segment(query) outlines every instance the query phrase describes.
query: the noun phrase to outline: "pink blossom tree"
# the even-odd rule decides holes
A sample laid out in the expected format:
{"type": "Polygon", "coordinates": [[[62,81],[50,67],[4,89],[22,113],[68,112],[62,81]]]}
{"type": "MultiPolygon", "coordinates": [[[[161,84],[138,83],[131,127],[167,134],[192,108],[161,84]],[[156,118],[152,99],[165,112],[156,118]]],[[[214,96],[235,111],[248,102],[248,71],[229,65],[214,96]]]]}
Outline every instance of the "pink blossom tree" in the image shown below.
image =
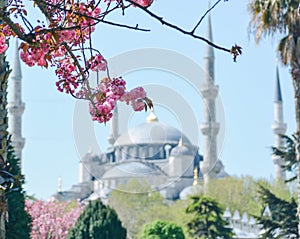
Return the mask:
{"type": "Polygon", "coordinates": [[[147,31],[147,29],[114,23],[106,21],[106,17],[113,12],[120,11],[123,15],[128,7],[137,7],[156,19],[160,20],[164,24],[201,40],[203,40],[217,48],[232,53],[234,58],[241,53],[240,49],[237,45],[229,49],[218,46],[202,37],[195,34],[196,29],[202,21],[202,17],[191,32],[186,31],[166,22],[148,10],[148,7],[152,4],[152,0],[106,0],[102,1],[86,0],[79,1],[71,0],[37,0],[33,1],[35,6],[44,16],[45,20],[38,20],[35,25],[27,18],[27,9],[25,3],[21,0],[10,0],[7,5],[0,10],[0,16],[3,22],[0,26],[0,54],[5,52],[7,48],[6,40],[12,37],[19,38],[22,42],[20,48],[20,57],[28,66],[53,67],[57,76],[56,85],[58,90],[71,95],[76,98],[88,100],[90,104],[90,111],[92,119],[101,123],[106,122],[111,118],[113,110],[117,101],[124,101],[132,106],[134,110],[140,111],[148,107],[152,108],[152,102],[147,96],[144,90],[140,87],[134,90],[126,91],[126,83],[121,77],[115,78],[110,78],[108,69],[107,62],[99,50],[94,48],[91,39],[96,26],[101,23],[105,23],[142,31],[147,31]],[[88,78],[91,71],[105,71],[107,76],[95,88],[91,87],[88,78]]]}
{"type": "MultiPolygon", "coordinates": [[[[234,61],[241,52],[241,48],[235,45],[230,48],[224,48],[197,34],[197,30],[203,19],[221,0],[217,0],[203,15],[191,30],[186,30],[167,21],[150,10],[153,0],[34,0],[30,1],[14,0],[0,0],[0,119],[2,123],[0,130],[0,150],[1,160],[5,163],[7,152],[7,112],[6,107],[7,101],[6,96],[8,75],[10,71],[8,64],[5,60],[5,53],[8,47],[8,39],[17,38],[22,42],[19,49],[21,59],[30,67],[37,66],[47,68],[53,68],[57,76],[56,83],[58,91],[71,95],[76,98],[88,100],[92,119],[101,123],[105,123],[112,117],[112,113],[117,101],[123,101],[130,105],[137,111],[153,107],[151,100],[147,97],[146,93],[141,87],[128,91],[126,87],[126,83],[121,76],[112,79],[109,74],[108,64],[100,50],[93,47],[92,36],[96,27],[105,24],[140,31],[150,31],[139,27],[108,21],[107,16],[115,12],[125,15],[127,9],[133,7],[143,12],[164,25],[186,35],[207,43],[215,48],[232,54],[234,61]],[[88,79],[91,71],[105,72],[106,76],[96,87],[92,87],[88,79]],[[35,12],[30,12],[30,16],[39,16],[39,19],[28,18],[28,4],[33,4],[35,12]]],[[[5,198],[0,192],[0,239],[5,238],[4,222],[5,218],[5,198]]]]}
{"type": "Polygon", "coordinates": [[[40,200],[32,202],[26,200],[26,210],[32,218],[31,237],[33,239],[66,239],[68,232],[75,224],[83,208],[77,203],[75,204],[67,202],[47,202],[40,200]]]}

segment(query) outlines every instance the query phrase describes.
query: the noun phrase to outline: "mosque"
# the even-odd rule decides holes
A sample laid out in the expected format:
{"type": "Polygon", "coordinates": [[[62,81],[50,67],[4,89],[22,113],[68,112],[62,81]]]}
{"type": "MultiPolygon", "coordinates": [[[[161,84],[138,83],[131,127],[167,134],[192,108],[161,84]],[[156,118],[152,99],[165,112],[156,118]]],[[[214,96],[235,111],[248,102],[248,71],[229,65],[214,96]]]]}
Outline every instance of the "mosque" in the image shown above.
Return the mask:
{"type": "MultiPolygon", "coordinates": [[[[215,100],[218,95],[218,87],[214,82],[214,51],[212,47],[208,46],[205,56],[205,66],[207,72],[204,77],[204,82],[200,89],[206,105],[204,115],[205,121],[201,125],[201,130],[204,136],[204,143],[205,147],[203,156],[199,154],[199,145],[193,145],[187,135],[186,135],[178,129],[159,121],[159,118],[152,110],[146,120],[146,121],[120,134],[118,124],[119,118],[123,117],[118,112],[117,107],[111,122],[111,131],[108,137],[110,145],[106,152],[100,155],[95,155],[89,151],[81,160],[79,167],[79,183],[73,185],[71,189],[67,191],[59,191],[52,197],[58,200],[66,200],[78,198],[82,200],[92,200],[98,198],[106,199],[110,191],[116,188],[121,184],[125,184],[132,179],[146,181],[155,190],[159,191],[165,200],[175,200],[183,196],[191,190],[191,186],[197,184],[199,179],[203,179],[205,183],[212,177],[223,177],[228,176],[221,161],[217,157],[217,135],[220,127],[215,116],[215,100]]],[[[211,24],[209,17],[208,38],[212,38],[211,24]]]]}
{"type": "MultiPolygon", "coordinates": [[[[108,139],[110,145],[106,152],[98,155],[88,152],[81,160],[79,166],[79,182],[66,191],[59,190],[53,195],[53,199],[64,201],[72,199],[93,200],[100,198],[105,201],[111,191],[121,184],[125,184],[133,179],[146,181],[155,190],[159,191],[166,200],[185,199],[192,191],[194,186],[202,179],[204,184],[208,182],[210,178],[219,178],[229,176],[226,172],[224,166],[218,157],[217,150],[217,137],[220,126],[216,119],[215,108],[215,102],[219,88],[215,85],[214,72],[214,48],[208,45],[204,58],[206,74],[200,90],[204,100],[204,121],[201,125],[204,143],[203,155],[199,155],[199,145],[193,145],[188,136],[178,129],[159,121],[159,117],[152,110],[144,122],[124,132],[119,132],[118,122],[120,116],[116,107],[111,122],[111,130],[108,139]]],[[[22,136],[22,114],[25,108],[21,96],[21,81],[22,77],[19,58],[17,50],[11,78],[12,99],[8,106],[10,117],[10,131],[17,156],[21,158],[25,140],[22,136]]],[[[286,125],[283,120],[283,104],[278,71],[277,67],[276,86],[274,104],[274,122],[272,126],[275,137],[274,147],[281,147],[283,143],[279,135],[285,133],[286,125]]],[[[283,163],[280,158],[273,156],[276,178],[285,179],[285,174],[281,167],[283,163]]],[[[208,16],[208,39],[212,41],[211,20],[208,16]]],[[[237,224],[237,217],[236,212],[232,219],[237,224]]],[[[257,238],[255,235],[251,237],[238,237],[241,238],[257,238]]],[[[253,218],[251,226],[247,224],[253,231],[253,218]]],[[[227,211],[227,216],[232,215],[227,211]]]]}

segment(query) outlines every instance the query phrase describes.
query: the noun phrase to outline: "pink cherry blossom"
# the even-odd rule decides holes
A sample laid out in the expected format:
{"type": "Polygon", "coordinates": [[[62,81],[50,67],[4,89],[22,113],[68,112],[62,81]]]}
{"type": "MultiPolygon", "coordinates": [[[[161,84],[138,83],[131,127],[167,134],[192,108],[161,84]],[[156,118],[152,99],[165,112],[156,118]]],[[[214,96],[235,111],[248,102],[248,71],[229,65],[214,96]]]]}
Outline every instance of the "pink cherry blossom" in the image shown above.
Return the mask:
{"type": "MultiPolygon", "coordinates": [[[[132,106],[135,111],[139,111],[145,108],[145,103],[147,103],[146,93],[142,87],[138,87],[128,92],[126,90],[126,83],[120,76],[112,79],[108,77],[104,78],[96,88],[91,88],[88,81],[89,71],[107,71],[107,62],[101,53],[92,47],[92,35],[95,29],[95,25],[99,23],[104,15],[101,11],[100,5],[90,0],[75,1],[45,0],[47,13],[49,13],[47,23],[40,21],[35,25],[25,24],[21,25],[17,23],[12,28],[5,22],[0,25],[0,54],[4,53],[7,49],[6,41],[12,37],[16,37],[17,32],[25,33],[31,39],[20,44],[20,57],[29,67],[38,66],[46,68],[51,67],[55,68],[55,72],[57,77],[56,84],[57,90],[83,99],[89,100],[89,106],[92,119],[101,123],[106,122],[112,117],[112,113],[117,101],[122,101],[132,106]],[[15,29],[19,29],[15,33],[15,29]]],[[[23,15],[23,22],[25,22],[27,13],[22,0],[18,0],[13,4],[8,6],[8,12],[18,14],[10,14],[13,16],[23,15]]],[[[153,0],[134,0],[135,3],[145,7],[151,6],[153,0]]],[[[105,2],[110,2],[114,0],[108,0],[105,2]]],[[[108,6],[104,5],[107,11],[108,6]]]]}
{"type": "Polygon", "coordinates": [[[103,56],[101,54],[97,54],[96,56],[91,58],[88,63],[89,63],[89,66],[92,71],[105,71],[107,66],[107,63],[103,56]]]}
{"type": "Polygon", "coordinates": [[[0,54],[2,54],[7,50],[8,46],[6,43],[5,35],[4,34],[0,34],[0,54]]]}
{"type": "Polygon", "coordinates": [[[144,7],[147,7],[151,5],[153,1],[154,0],[132,0],[135,2],[140,5],[144,7]]]}
{"type": "Polygon", "coordinates": [[[132,107],[134,110],[135,111],[141,111],[145,109],[145,103],[140,99],[136,100],[131,102],[132,107]]]}
{"type": "Polygon", "coordinates": [[[56,239],[66,239],[68,232],[75,224],[83,208],[78,204],[72,206],[67,202],[47,202],[39,200],[34,202],[26,201],[25,204],[25,210],[28,212],[32,219],[31,238],[34,239],[49,239],[47,238],[56,239]]]}
{"type": "Polygon", "coordinates": [[[124,101],[128,104],[137,99],[144,99],[146,97],[146,93],[144,89],[142,87],[138,87],[133,89],[129,92],[128,92],[121,97],[120,101],[124,101]]]}
{"type": "MultiPolygon", "coordinates": [[[[134,2],[142,6],[143,7],[149,7],[153,2],[153,0],[131,0],[134,2]]],[[[120,0],[106,0],[104,1],[109,3],[115,1],[120,2],[120,0]]]]}
{"type": "Polygon", "coordinates": [[[75,30],[68,30],[66,31],[62,31],[60,34],[60,41],[64,41],[69,42],[74,41],[76,34],[75,30]]]}

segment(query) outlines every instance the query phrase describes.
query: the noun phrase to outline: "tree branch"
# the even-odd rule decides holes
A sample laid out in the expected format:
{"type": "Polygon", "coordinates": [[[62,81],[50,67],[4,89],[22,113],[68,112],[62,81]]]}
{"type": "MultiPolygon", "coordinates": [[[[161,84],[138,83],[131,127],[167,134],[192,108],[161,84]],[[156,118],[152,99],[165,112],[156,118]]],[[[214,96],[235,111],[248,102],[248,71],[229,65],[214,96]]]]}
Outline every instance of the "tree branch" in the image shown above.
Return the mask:
{"type": "Polygon", "coordinates": [[[102,23],[108,24],[114,26],[125,28],[136,30],[147,32],[148,32],[152,31],[149,29],[139,28],[138,25],[138,23],[135,27],[123,24],[116,23],[104,20],[101,20],[102,23]]]}
{"type": "Polygon", "coordinates": [[[52,20],[51,16],[48,11],[47,8],[47,3],[45,1],[41,0],[34,0],[34,2],[45,16],[51,23],[52,21],[52,20]]]}
{"type": "Polygon", "coordinates": [[[18,37],[20,39],[26,42],[31,43],[32,43],[33,37],[35,37],[31,34],[27,34],[23,33],[17,25],[8,17],[6,12],[2,10],[0,10],[0,19],[7,24],[10,28],[18,37]]]}
{"type": "Polygon", "coordinates": [[[192,31],[188,31],[175,25],[164,20],[163,17],[161,17],[155,14],[146,8],[136,3],[131,0],[125,0],[128,2],[135,5],[135,6],[139,8],[146,13],[158,21],[163,25],[165,25],[171,28],[184,34],[200,40],[205,42],[209,45],[219,50],[220,50],[231,53],[231,50],[220,46],[215,44],[207,39],[201,36],[194,34],[194,32],[192,31]]]}
{"type": "Polygon", "coordinates": [[[205,17],[217,4],[220,4],[218,3],[222,0],[218,0],[212,7],[210,7],[200,19],[191,32],[194,33],[205,17]]]}

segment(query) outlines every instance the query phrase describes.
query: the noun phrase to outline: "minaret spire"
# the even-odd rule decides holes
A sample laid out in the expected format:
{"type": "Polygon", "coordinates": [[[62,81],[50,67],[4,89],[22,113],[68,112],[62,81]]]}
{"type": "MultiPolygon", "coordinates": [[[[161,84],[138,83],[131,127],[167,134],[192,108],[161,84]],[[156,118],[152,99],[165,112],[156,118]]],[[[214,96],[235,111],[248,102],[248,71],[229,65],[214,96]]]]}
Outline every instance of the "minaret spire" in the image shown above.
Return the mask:
{"type": "MultiPolygon", "coordinates": [[[[219,123],[216,122],[216,117],[215,100],[218,95],[218,86],[214,84],[214,63],[215,59],[213,46],[207,45],[207,47],[204,59],[205,61],[206,72],[204,80],[200,90],[204,99],[204,123],[201,124],[201,129],[204,136],[204,153],[203,162],[201,165],[201,170],[204,178],[204,182],[205,186],[209,180],[209,178],[216,177],[220,171],[220,165],[222,168],[222,164],[218,161],[217,142],[217,135],[219,131],[219,123]]],[[[208,35],[207,37],[209,41],[212,41],[212,36],[211,17],[209,13],[208,18],[208,35]]]]}
{"type": "MultiPolygon", "coordinates": [[[[283,147],[284,143],[280,135],[281,135],[285,134],[286,130],[286,124],[284,123],[283,116],[283,104],[282,95],[281,91],[279,74],[278,65],[276,67],[276,83],[275,87],[274,108],[274,122],[272,125],[272,129],[274,133],[274,147],[279,148],[283,147]]],[[[285,172],[282,167],[284,165],[284,161],[278,156],[274,155],[272,157],[275,168],[275,176],[276,180],[285,180],[286,177],[285,172]]]]}
{"type": "Polygon", "coordinates": [[[119,134],[119,121],[118,108],[116,103],[113,114],[113,116],[111,120],[111,122],[110,133],[108,137],[108,142],[109,140],[110,145],[113,145],[116,139],[118,138],[119,134]]]}
{"type": "Polygon", "coordinates": [[[16,41],[16,47],[15,51],[14,64],[11,76],[11,102],[8,103],[8,109],[10,114],[9,119],[10,119],[9,123],[10,133],[12,136],[12,144],[14,148],[16,156],[20,159],[21,163],[22,155],[22,150],[25,144],[25,140],[22,136],[22,115],[24,111],[25,105],[22,101],[22,78],[21,67],[18,48],[18,41],[16,41]]]}
{"type": "MultiPolygon", "coordinates": [[[[206,69],[209,73],[209,77],[213,80],[214,80],[214,62],[215,58],[214,49],[212,46],[208,45],[207,45],[205,57],[206,61],[206,69]]],[[[212,28],[211,21],[211,16],[209,13],[208,18],[207,36],[207,39],[211,42],[213,42],[212,28]]]]}
{"type": "Polygon", "coordinates": [[[282,102],[282,96],[280,82],[279,74],[278,65],[276,67],[276,81],[275,94],[274,101],[282,102]]]}

